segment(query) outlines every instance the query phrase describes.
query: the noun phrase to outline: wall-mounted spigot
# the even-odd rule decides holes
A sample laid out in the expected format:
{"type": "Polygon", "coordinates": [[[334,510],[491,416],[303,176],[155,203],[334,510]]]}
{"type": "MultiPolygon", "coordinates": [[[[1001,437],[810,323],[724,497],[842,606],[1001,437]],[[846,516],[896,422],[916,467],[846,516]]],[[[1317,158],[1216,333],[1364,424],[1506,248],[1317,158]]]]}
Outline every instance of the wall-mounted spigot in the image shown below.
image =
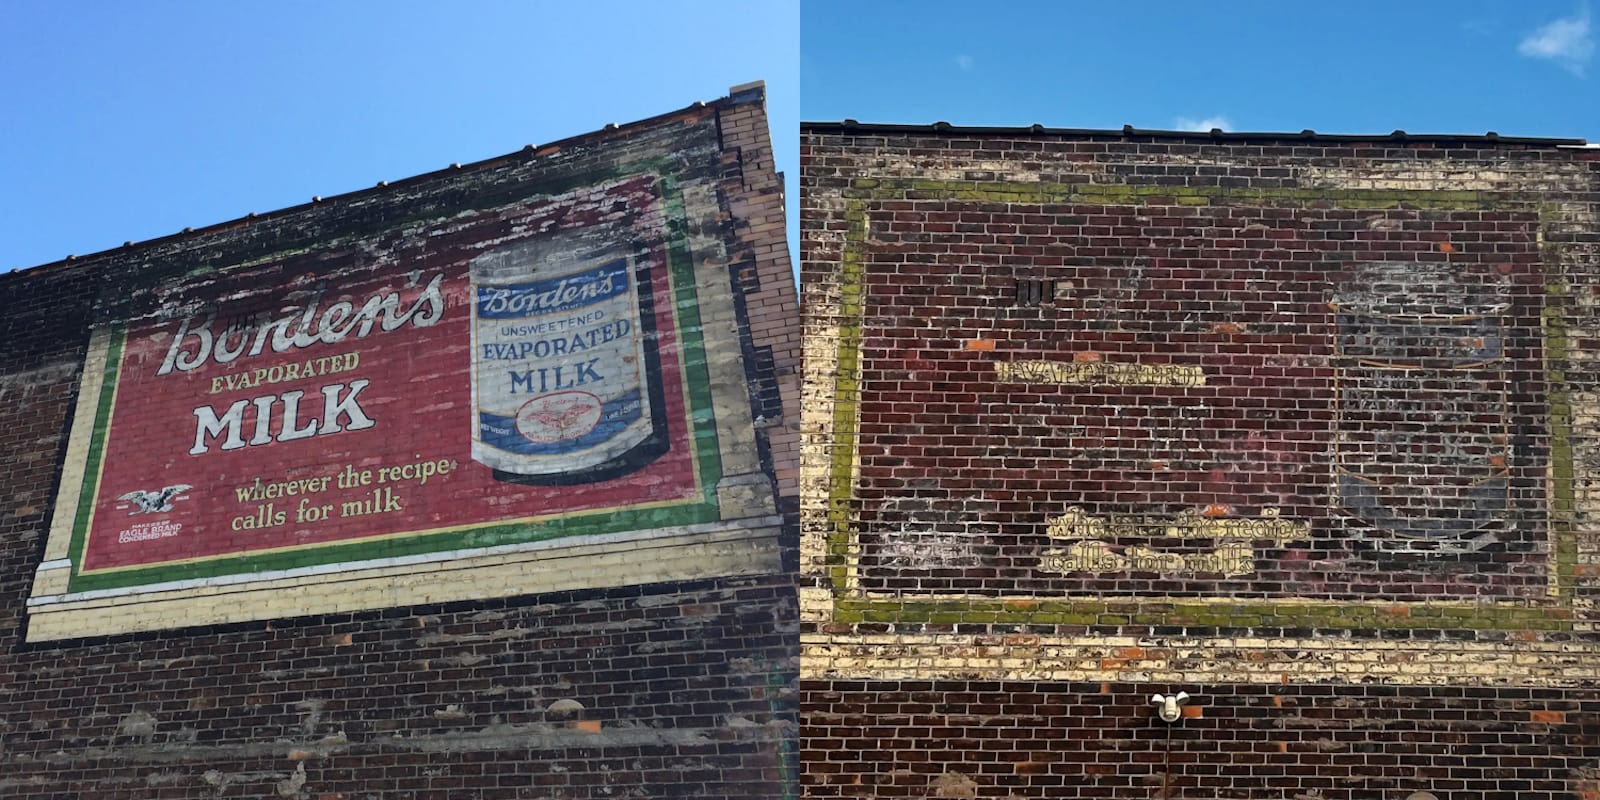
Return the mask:
{"type": "Polygon", "coordinates": [[[1164,721],[1170,723],[1177,721],[1181,715],[1180,705],[1190,698],[1186,692],[1181,691],[1174,695],[1168,695],[1154,694],[1151,701],[1158,706],[1158,716],[1164,721]]]}

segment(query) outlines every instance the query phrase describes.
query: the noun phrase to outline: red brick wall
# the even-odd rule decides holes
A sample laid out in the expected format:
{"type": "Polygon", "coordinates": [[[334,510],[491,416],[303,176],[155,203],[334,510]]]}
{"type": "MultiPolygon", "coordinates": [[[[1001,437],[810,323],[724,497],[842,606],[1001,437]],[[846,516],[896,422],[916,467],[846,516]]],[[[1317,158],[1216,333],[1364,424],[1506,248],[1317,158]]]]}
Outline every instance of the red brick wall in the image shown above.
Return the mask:
{"type": "MultiPolygon", "coordinates": [[[[1544,288],[1530,213],[1254,209],[1163,205],[1159,198],[1141,206],[1053,203],[1020,209],[974,199],[867,203],[873,224],[863,342],[859,485],[863,586],[924,592],[1285,595],[1408,600],[1428,596],[1542,593],[1544,559],[1527,551],[1543,533],[1546,458],[1540,318],[1544,288]],[[1445,265],[1464,283],[1485,287],[1504,303],[1504,363],[1477,370],[1390,370],[1388,376],[1335,353],[1342,334],[1330,301],[1361,281],[1360,264],[1396,262],[1445,265]],[[1249,519],[1275,508],[1284,519],[1313,521],[1313,535],[1287,545],[1249,576],[1159,577],[1136,569],[1119,581],[1080,571],[1061,577],[1037,570],[1037,544],[1052,519],[1071,506],[1098,517],[1214,511],[1249,519]],[[1338,513],[1339,451],[1388,483],[1427,484],[1391,497],[1399,515],[1450,522],[1477,511],[1460,486],[1500,472],[1490,461],[1516,455],[1493,512],[1498,519],[1496,553],[1426,560],[1372,554],[1357,517],[1338,513]],[[996,362],[1038,360],[1093,366],[1190,367],[1204,386],[1027,383],[998,376],[996,362]],[[896,547],[907,530],[960,533],[964,546],[985,550],[974,566],[910,565],[896,547]],[[1015,301],[1018,281],[1043,281],[1054,289],[1051,301],[1028,307],[1015,301]],[[1428,401],[1409,401],[1407,385],[1430,386],[1428,401]]],[[[1411,349],[1483,333],[1442,323],[1411,349]]]]}
{"type": "Polygon", "coordinates": [[[1596,789],[1594,766],[1600,752],[1592,734],[1600,713],[1592,692],[1493,688],[1226,685],[1206,688],[1180,723],[1168,725],[1152,717],[1144,685],[942,681],[843,682],[808,686],[802,699],[806,719],[804,765],[808,796],[847,798],[1162,798],[1320,797],[1330,800],[1401,797],[1424,790],[1438,797],[1586,797],[1596,789]]]}
{"type": "Polygon", "coordinates": [[[1595,446],[1595,153],[1555,143],[1435,138],[1226,137],[902,127],[816,123],[802,130],[802,279],[807,355],[803,516],[802,749],[809,797],[1062,797],[1400,798],[1422,790],[1441,798],[1587,796],[1600,765],[1589,698],[1600,671],[1594,602],[1600,550],[1591,491],[1595,446]],[[1170,728],[1155,719],[1151,694],[1191,693],[1189,715],[1170,728]]]}

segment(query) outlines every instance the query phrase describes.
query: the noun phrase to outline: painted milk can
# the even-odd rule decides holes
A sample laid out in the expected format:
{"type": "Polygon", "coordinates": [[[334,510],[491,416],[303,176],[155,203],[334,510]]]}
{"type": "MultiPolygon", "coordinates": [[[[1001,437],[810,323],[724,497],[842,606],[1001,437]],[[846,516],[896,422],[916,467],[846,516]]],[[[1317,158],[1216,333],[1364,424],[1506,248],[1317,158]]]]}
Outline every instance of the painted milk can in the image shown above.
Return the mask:
{"type": "Polygon", "coordinates": [[[473,459],[492,468],[497,478],[511,482],[560,485],[598,481],[626,474],[652,461],[667,449],[666,422],[662,413],[647,256],[636,250],[635,240],[610,225],[554,233],[516,242],[476,257],[471,261],[473,459]]]}
{"type": "Polygon", "coordinates": [[[1375,263],[1358,266],[1336,291],[1330,307],[1336,318],[1337,407],[1334,455],[1335,495],[1343,510],[1363,523],[1352,529],[1392,550],[1475,549],[1491,542],[1507,513],[1509,417],[1504,359],[1503,318],[1508,306],[1503,285],[1484,277],[1468,277],[1451,264],[1375,263]]]}

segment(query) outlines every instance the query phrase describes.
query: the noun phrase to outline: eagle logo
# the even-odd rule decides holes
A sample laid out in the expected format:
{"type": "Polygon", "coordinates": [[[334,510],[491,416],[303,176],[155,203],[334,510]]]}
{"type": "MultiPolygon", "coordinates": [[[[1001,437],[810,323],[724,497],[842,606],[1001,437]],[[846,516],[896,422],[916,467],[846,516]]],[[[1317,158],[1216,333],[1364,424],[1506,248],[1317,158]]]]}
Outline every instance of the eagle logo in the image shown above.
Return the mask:
{"type": "Polygon", "coordinates": [[[177,484],[153,491],[137,490],[121,495],[118,499],[132,505],[130,516],[145,513],[169,512],[175,509],[171,501],[185,499],[184,493],[193,488],[191,485],[177,484]]]}
{"type": "Polygon", "coordinates": [[[568,431],[578,426],[583,418],[591,414],[592,409],[583,407],[569,407],[562,409],[547,409],[530,411],[528,415],[547,428],[557,432],[560,438],[571,438],[568,431]]]}
{"type": "Polygon", "coordinates": [[[531,400],[518,410],[516,417],[517,431],[530,441],[540,444],[549,444],[577,439],[595,428],[601,419],[604,409],[603,403],[597,395],[579,390],[573,390],[544,395],[531,400]]]}

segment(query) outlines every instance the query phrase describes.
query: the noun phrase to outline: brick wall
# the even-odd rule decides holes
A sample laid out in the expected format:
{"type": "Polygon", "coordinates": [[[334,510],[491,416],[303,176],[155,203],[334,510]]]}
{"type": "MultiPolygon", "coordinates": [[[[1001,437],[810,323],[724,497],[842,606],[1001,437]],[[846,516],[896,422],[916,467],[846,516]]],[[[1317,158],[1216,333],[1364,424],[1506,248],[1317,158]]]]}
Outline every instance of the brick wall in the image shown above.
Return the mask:
{"type": "MultiPolygon", "coordinates": [[[[795,793],[796,605],[783,550],[793,548],[798,333],[760,84],[710,104],[406,181],[0,277],[6,308],[0,352],[5,513],[0,523],[0,797],[598,798],[782,796],[795,793]],[[438,324],[394,350],[405,324],[350,335],[371,385],[416,379],[417,392],[378,387],[363,395],[376,427],[319,433],[318,451],[277,473],[272,451],[295,443],[262,444],[254,463],[267,481],[397,466],[396,457],[466,447],[468,410],[448,398],[465,390],[467,345],[439,334],[467,313],[465,281],[472,250],[522,236],[552,202],[588,214],[638,174],[660,203],[635,261],[653,259],[654,322],[671,322],[648,352],[683,385],[685,416],[667,425],[668,452],[620,477],[588,476],[554,490],[501,478],[480,496],[453,473],[395,496],[427,526],[484,503],[506,511],[467,523],[448,551],[425,543],[456,528],[416,531],[399,523],[400,509],[352,505],[344,536],[384,535],[350,555],[326,554],[307,522],[305,556],[283,564],[232,529],[238,557],[219,560],[185,532],[247,514],[229,508],[196,515],[202,486],[153,512],[185,549],[155,564],[101,572],[87,557],[99,524],[136,525],[148,517],[94,482],[118,465],[94,465],[125,430],[156,443],[167,426],[209,445],[203,455],[165,454],[164,482],[197,484],[189,458],[211,458],[227,437],[197,434],[187,406],[167,418],[165,394],[133,407],[132,370],[161,363],[138,361],[138,335],[127,337],[125,358],[106,342],[150,324],[159,332],[229,303],[317,309],[395,287],[397,313],[427,304],[429,274],[443,275],[438,324]],[[546,496],[572,504],[560,514],[524,516],[513,507],[546,496]],[[405,393],[431,401],[426,415],[392,413],[405,393]],[[581,500],[597,486],[615,488],[616,506],[581,500]],[[693,502],[687,526],[671,510],[693,502]]],[[[247,369],[215,375],[216,409],[230,403],[247,369]]],[[[248,476],[218,472],[214,481],[248,486],[248,476]]],[[[298,387],[269,377],[273,392],[298,387]]]]}
{"type": "Polygon", "coordinates": [[[1118,683],[1081,684],[993,681],[842,682],[810,685],[802,699],[807,722],[804,767],[810,797],[956,798],[1269,797],[1367,798],[1402,797],[1424,790],[1438,797],[1587,797],[1596,790],[1594,729],[1597,709],[1592,691],[1364,685],[1224,685],[1207,687],[1181,724],[1167,725],[1150,715],[1145,685],[1118,683]]]}
{"type": "Polygon", "coordinates": [[[1600,761],[1578,704],[1600,672],[1593,605],[1599,541],[1585,487],[1591,485],[1596,157],[1560,142],[1433,138],[1225,137],[844,125],[808,125],[802,134],[802,280],[806,327],[802,588],[805,776],[814,797],[1164,796],[1183,797],[1573,795],[1588,786],[1600,761]],[[1193,712],[1171,730],[1153,718],[1151,694],[1190,692],[1193,712]]]}

